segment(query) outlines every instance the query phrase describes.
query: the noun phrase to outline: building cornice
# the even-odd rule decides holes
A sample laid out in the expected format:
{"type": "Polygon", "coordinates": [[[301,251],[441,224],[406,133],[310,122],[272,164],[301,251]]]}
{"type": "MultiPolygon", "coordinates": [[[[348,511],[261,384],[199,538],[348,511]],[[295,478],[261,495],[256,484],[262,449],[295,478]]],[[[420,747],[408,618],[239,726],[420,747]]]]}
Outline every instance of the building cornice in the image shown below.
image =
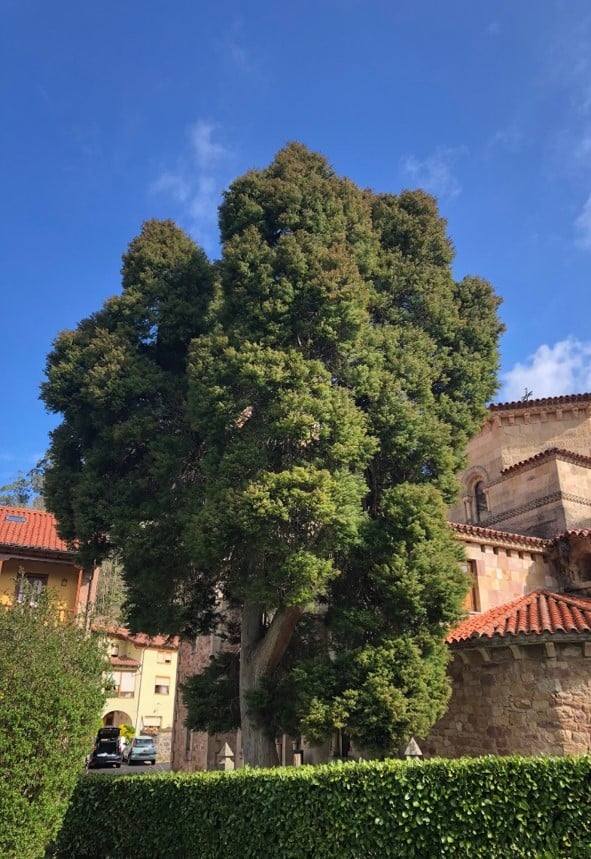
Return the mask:
{"type": "Polygon", "coordinates": [[[542,552],[552,546],[553,541],[548,539],[499,530],[465,523],[450,522],[451,529],[464,541],[499,546],[525,548],[542,552]]]}
{"type": "Polygon", "coordinates": [[[545,450],[523,460],[517,462],[501,470],[501,477],[495,481],[491,482],[489,486],[495,485],[519,472],[523,472],[532,469],[545,462],[552,459],[564,461],[587,468],[591,468],[591,457],[561,448],[554,447],[545,450]]]}
{"type": "Polygon", "coordinates": [[[490,413],[517,411],[521,412],[545,410],[550,408],[586,405],[591,405],[591,391],[586,393],[565,395],[527,400],[494,403],[489,405],[488,409],[490,413]]]}
{"type": "Polygon", "coordinates": [[[576,495],[568,492],[556,491],[524,504],[489,517],[484,524],[485,527],[510,519],[522,514],[546,505],[559,501],[568,501],[586,506],[591,506],[591,498],[576,495]]]}
{"type": "Polygon", "coordinates": [[[65,562],[77,566],[75,552],[65,551],[35,547],[30,547],[5,543],[0,543],[0,555],[6,555],[10,557],[19,557],[38,560],[44,560],[50,562],[65,562]]]}

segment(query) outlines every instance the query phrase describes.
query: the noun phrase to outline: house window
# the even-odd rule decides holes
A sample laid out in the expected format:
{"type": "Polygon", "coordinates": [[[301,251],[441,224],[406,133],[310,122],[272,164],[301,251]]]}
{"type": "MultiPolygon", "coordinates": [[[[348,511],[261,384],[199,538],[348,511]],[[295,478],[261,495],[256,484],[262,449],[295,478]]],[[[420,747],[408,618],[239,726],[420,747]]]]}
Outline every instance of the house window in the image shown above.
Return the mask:
{"type": "Polygon", "coordinates": [[[124,698],[130,698],[134,697],[135,691],[135,673],[127,671],[121,672],[121,681],[118,696],[124,698]]]}
{"type": "Polygon", "coordinates": [[[121,683],[121,671],[116,671],[110,673],[108,695],[110,697],[119,697],[119,690],[121,683]]]}
{"type": "Polygon", "coordinates": [[[165,651],[159,651],[157,655],[157,664],[166,664],[170,665],[172,662],[172,653],[165,651]]]}
{"type": "Polygon", "coordinates": [[[484,514],[488,511],[488,507],[486,495],[484,489],[484,485],[483,481],[478,481],[474,487],[474,505],[476,520],[476,522],[481,522],[484,514]]]}
{"type": "Polygon", "coordinates": [[[469,612],[476,612],[480,611],[480,604],[478,584],[477,568],[476,561],[472,560],[468,560],[465,568],[471,582],[470,589],[464,601],[464,609],[469,612]]]}
{"type": "Polygon", "coordinates": [[[155,694],[165,695],[169,695],[170,685],[170,678],[164,677],[156,677],[155,682],[155,688],[154,690],[155,694]]]}
{"type": "Polygon", "coordinates": [[[111,688],[108,692],[109,697],[133,698],[135,693],[135,673],[127,671],[112,671],[110,677],[111,688]]]}
{"type": "Polygon", "coordinates": [[[27,573],[19,575],[16,596],[17,603],[22,604],[26,602],[34,608],[38,605],[40,596],[47,586],[48,579],[48,575],[27,573]]]}
{"type": "Polygon", "coordinates": [[[110,646],[110,656],[114,656],[115,657],[119,656],[119,644],[117,643],[111,643],[110,646]]]}

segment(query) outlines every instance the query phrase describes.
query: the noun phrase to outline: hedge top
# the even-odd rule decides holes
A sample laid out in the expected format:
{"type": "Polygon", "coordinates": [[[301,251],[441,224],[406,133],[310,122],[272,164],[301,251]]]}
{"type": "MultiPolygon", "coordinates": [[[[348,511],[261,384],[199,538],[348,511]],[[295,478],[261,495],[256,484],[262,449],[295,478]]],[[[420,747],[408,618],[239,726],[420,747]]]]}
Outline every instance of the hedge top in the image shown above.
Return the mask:
{"type": "Polygon", "coordinates": [[[242,769],[233,773],[160,774],[152,776],[88,777],[81,780],[59,841],[58,857],[125,857],[227,859],[257,857],[302,857],[352,859],[363,857],[428,859],[432,857],[528,857],[582,857],[591,857],[591,758],[488,758],[477,759],[369,762],[261,770],[242,769]],[[111,808],[126,808],[126,816],[114,820],[111,808]],[[109,826],[97,826],[97,820],[108,820],[109,826]]]}

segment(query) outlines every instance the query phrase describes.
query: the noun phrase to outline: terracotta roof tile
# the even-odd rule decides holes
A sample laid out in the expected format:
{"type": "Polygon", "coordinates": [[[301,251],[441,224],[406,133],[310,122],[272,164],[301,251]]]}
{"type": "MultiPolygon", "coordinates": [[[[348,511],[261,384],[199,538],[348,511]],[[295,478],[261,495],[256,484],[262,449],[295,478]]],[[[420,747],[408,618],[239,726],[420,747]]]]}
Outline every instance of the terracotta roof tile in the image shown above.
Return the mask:
{"type": "Polygon", "coordinates": [[[589,467],[591,467],[591,457],[575,452],[560,448],[553,447],[540,452],[530,457],[515,463],[501,470],[501,475],[506,476],[510,474],[534,463],[543,461],[552,457],[562,458],[574,463],[589,467]]]}
{"type": "Polygon", "coordinates": [[[545,539],[543,538],[498,530],[470,524],[450,522],[450,526],[456,533],[499,542],[509,542],[526,546],[540,548],[549,548],[552,544],[552,540],[545,539]]]}
{"type": "Polygon", "coordinates": [[[57,523],[55,517],[50,513],[36,509],[5,506],[0,506],[0,545],[16,548],[24,548],[64,553],[72,553],[67,543],[60,538],[57,531],[57,523]]]}
{"type": "Polygon", "coordinates": [[[117,668],[138,668],[140,664],[138,660],[125,656],[110,656],[110,662],[111,666],[117,668]]]}
{"type": "Polygon", "coordinates": [[[517,401],[494,403],[489,405],[489,411],[511,410],[516,409],[549,406],[555,406],[574,403],[591,401],[591,393],[587,393],[563,395],[559,396],[541,398],[523,401],[524,400],[517,401]]]}
{"type": "Polygon", "coordinates": [[[177,650],[179,646],[179,638],[174,636],[158,635],[154,636],[150,636],[144,633],[133,633],[124,627],[95,625],[93,628],[97,631],[118,638],[129,641],[139,647],[148,647],[177,650]]]}
{"type": "Polygon", "coordinates": [[[484,638],[502,637],[516,635],[538,635],[544,633],[553,634],[558,632],[571,633],[580,633],[591,632],[591,598],[577,597],[566,594],[560,594],[545,590],[538,590],[518,598],[513,601],[481,613],[471,615],[450,632],[446,641],[451,644],[484,638]]]}

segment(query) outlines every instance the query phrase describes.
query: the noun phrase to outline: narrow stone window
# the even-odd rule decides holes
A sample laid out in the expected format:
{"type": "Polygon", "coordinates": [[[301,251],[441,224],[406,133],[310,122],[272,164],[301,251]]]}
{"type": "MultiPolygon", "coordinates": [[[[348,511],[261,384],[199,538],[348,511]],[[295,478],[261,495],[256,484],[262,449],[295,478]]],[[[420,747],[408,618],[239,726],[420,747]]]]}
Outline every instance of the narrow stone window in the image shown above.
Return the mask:
{"type": "Polygon", "coordinates": [[[484,489],[484,485],[483,481],[478,481],[474,487],[474,507],[476,516],[476,520],[478,523],[482,521],[483,517],[488,511],[488,507],[486,495],[484,489]]]}
{"type": "Polygon", "coordinates": [[[471,583],[470,589],[465,599],[464,606],[465,610],[469,612],[476,612],[480,611],[480,602],[479,593],[476,561],[469,559],[466,564],[466,571],[470,579],[471,583]]]}

